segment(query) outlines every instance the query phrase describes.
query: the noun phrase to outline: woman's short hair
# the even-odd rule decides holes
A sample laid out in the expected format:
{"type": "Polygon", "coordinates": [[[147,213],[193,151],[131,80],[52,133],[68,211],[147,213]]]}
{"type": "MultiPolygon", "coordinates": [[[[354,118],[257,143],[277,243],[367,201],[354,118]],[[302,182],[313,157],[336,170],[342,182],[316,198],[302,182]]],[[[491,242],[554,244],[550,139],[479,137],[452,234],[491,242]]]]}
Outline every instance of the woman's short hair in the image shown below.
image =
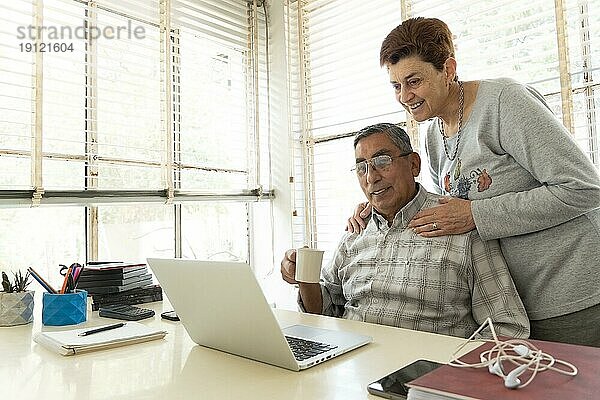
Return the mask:
{"type": "Polygon", "coordinates": [[[416,55],[421,57],[423,61],[431,63],[439,71],[443,70],[444,63],[450,57],[454,57],[454,47],[452,38],[452,34],[447,25],[442,21],[436,18],[432,18],[417,17],[405,20],[390,32],[383,42],[380,51],[380,66],[397,64],[400,59],[416,55]]]}

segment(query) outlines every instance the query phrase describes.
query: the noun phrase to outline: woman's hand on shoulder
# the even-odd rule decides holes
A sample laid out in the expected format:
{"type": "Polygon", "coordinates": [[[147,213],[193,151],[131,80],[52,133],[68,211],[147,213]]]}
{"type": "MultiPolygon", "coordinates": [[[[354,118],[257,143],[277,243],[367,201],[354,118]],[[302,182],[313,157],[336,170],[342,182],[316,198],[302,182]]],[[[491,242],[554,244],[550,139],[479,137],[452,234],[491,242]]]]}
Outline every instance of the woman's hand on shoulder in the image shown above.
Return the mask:
{"type": "Polygon", "coordinates": [[[354,213],[349,219],[348,217],[347,225],[345,229],[347,231],[350,233],[360,233],[366,226],[367,222],[367,218],[371,213],[371,205],[367,202],[359,203],[355,209],[354,213]]]}
{"type": "Polygon", "coordinates": [[[438,236],[460,234],[468,232],[476,228],[471,209],[471,201],[457,198],[445,197],[439,200],[440,205],[423,210],[417,213],[408,226],[417,234],[424,237],[434,237],[438,236]]]}

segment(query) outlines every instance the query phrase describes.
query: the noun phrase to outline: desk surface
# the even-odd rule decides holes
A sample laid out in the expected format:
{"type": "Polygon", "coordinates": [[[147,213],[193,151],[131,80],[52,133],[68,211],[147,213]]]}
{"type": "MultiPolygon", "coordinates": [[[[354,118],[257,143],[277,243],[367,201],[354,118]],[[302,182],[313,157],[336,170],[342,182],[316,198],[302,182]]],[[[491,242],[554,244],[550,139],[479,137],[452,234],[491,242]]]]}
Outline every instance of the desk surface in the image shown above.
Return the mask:
{"type": "MultiPolygon", "coordinates": [[[[372,336],[373,343],[302,372],[294,372],[195,345],[188,336],[181,323],[161,320],[160,311],[171,309],[167,302],[142,305],[157,311],[155,318],[140,321],[148,325],[165,329],[169,332],[165,339],[80,355],[66,357],[54,354],[32,341],[32,334],[41,330],[57,330],[61,328],[41,326],[39,303],[33,324],[16,327],[0,327],[0,392],[3,398],[59,400],[108,399],[262,399],[377,399],[366,392],[366,385],[420,357],[445,362],[461,340],[457,338],[282,310],[275,311],[282,327],[298,323],[327,328],[347,330],[372,336]]],[[[88,308],[88,323],[63,328],[94,326],[114,322],[112,319],[100,318],[88,308]]]]}

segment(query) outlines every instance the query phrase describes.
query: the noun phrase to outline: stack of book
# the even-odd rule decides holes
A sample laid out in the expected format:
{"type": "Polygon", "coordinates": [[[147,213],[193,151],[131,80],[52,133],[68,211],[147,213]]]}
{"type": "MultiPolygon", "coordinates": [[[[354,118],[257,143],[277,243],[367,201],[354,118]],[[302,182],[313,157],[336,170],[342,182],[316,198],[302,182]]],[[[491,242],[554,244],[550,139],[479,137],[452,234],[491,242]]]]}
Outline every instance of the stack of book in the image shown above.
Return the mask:
{"type": "Polygon", "coordinates": [[[152,284],[152,276],[148,272],[147,265],[143,263],[104,262],[106,263],[91,263],[85,266],[78,280],[77,288],[85,290],[90,294],[95,294],[118,293],[152,284]]]}
{"type": "Polygon", "coordinates": [[[101,262],[90,262],[82,271],[78,280],[77,287],[79,289],[86,290],[93,300],[92,309],[96,310],[100,307],[107,305],[120,304],[138,304],[155,301],[162,300],[162,289],[157,285],[153,285],[152,278],[145,263],[101,262]]]}

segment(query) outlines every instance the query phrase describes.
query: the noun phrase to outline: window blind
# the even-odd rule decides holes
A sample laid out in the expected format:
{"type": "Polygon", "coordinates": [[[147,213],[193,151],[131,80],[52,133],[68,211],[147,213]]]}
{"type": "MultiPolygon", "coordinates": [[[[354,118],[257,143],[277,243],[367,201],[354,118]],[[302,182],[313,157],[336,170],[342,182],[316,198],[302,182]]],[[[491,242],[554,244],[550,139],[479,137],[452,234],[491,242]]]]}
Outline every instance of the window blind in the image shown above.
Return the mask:
{"type": "Polygon", "coordinates": [[[156,25],[158,1],[140,0],[130,5],[133,15],[127,17],[99,8],[96,14],[98,28],[103,29],[108,26],[126,26],[131,23],[142,35],[112,40],[98,40],[92,43],[89,58],[96,61],[96,65],[88,66],[88,77],[93,81],[87,85],[88,118],[87,143],[87,172],[86,177],[89,187],[97,180],[97,189],[160,189],[165,187],[161,173],[161,168],[164,161],[165,137],[161,129],[160,31],[156,25]],[[153,21],[142,19],[144,6],[155,10],[153,21]],[[94,162],[96,148],[98,153],[98,163],[94,162]],[[137,16],[139,20],[130,20],[137,16]]]}
{"type": "Polygon", "coordinates": [[[30,177],[31,171],[31,146],[34,124],[32,111],[34,106],[35,74],[33,53],[21,51],[16,38],[18,28],[29,26],[32,22],[34,5],[31,1],[21,0],[16,0],[1,6],[3,10],[0,14],[0,150],[0,190],[25,190],[31,187],[30,177]]]}
{"type": "Polygon", "coordinates": [[[349,1],[316,1],[308,2],[304,10],[304,24],[309,33],[306,40],[308,73],[309,77],[307,90],[310,94],[312,114],[311,128],[313,137],[317,138],[357,130],[377,119],[386,118],[399,119],[401,112],[393,103],[393,93],[389,91],[389,80],[385,71],[379,67],[379,46],[382,39],[399,21],[400,9],[397,2],[381,1],[368,2],[353,0],[349,1]]]}
{"type": "Polygon", "coordinates": [[[81,3],[50,0],[43,3],[42,19],[44,28],[63,31],[54,39],[50,39],[51,34],[45,35],[45,40],[69,47],[67,51],[41,54],[43,61],[43,74],[41,78],[42,115],[40,128],[42,137],[42,184],[46,190],[76,190],[85,188],[86,150],[86,134],[88,129],[86,118],[88,103],[86,83],[86,42],[85,38],[86,10],[81,3]]]}
{"type": "Polygon", "coordinates": [[[251,3],[240,0],[215,1],[101,0],[94,2],[75,0],[17,0],[1,6],[3,21],[0,60],[2,90],[0,96],[0,164],[7,167],[0,181],[3,204],[15,204],[16,195],[31,197],[33,188],[42,185],[45,192],[42,202],[96,202],[133,201],[137,198],[164,199],[169,189],[177,192],[177,199],[200,200],[204,194],[226,198],[269,198],[268,122],[260,111],[267,102],[266,55],[266,17],[262,3],[254,16],[251,3]],[[35,44],[36,32],[40,42],[57,42],[59,51],[19,51],[19,44],[35,44]],[[169,17],[168,43],[161,43],[161,28],[165,23],[165,11],[169,17]],[[22,30],[28,35],[20,41],[14,35],[22,30]],[[42,145],[36,153],[34,142],[42,145]]]}
{"type": "MultiPolygon", "coordinates": [[[[294,182],[295,192],[294,243],[298,246],[308,244],[330,250],[342,234],[346,219],[358,201],[364,199],[355,177],[350,171],[354,161],[353,141],[347,137],[360,128],[378,121],[402,122],[406,119],[403,110],[395,105],[385,70],[379,67],[378,59],[379,45],[384,35],[396,25],[400,17],[400,5],[396,2],[378,0],[373,2],[351,1],[320,1],[302,1],[299,14],[296,1],[288,4],[288,39],[291,44],[289,53],[291,74],[292,128],[296,140],[294,152],[296,157],[294,182]],[[304,80],[295,82],[294,78],[304,80]]],[[[324,258],[330,257],[329,251],[324,258]]]]}
{"type": "Polygon", "coordinates": [[[177,184],[184,189],[209,189],[217,187],[230,190],[249,187],[248,179],[249,149],[253,144],[249,139],[248,117],[253,108],[247,107],[246,89],[253,76],[246,76],[247,59],[250,55],[248,45],[248,25],[244,5],[224,2],[218,7],[204,2],[173,1],[172,22],[174,29],[174,54],[180,54],[180,62],[175,65],[178,78],[179,96],[175,111],[177,144],[176,157],[182,167],[177,184]]]}

